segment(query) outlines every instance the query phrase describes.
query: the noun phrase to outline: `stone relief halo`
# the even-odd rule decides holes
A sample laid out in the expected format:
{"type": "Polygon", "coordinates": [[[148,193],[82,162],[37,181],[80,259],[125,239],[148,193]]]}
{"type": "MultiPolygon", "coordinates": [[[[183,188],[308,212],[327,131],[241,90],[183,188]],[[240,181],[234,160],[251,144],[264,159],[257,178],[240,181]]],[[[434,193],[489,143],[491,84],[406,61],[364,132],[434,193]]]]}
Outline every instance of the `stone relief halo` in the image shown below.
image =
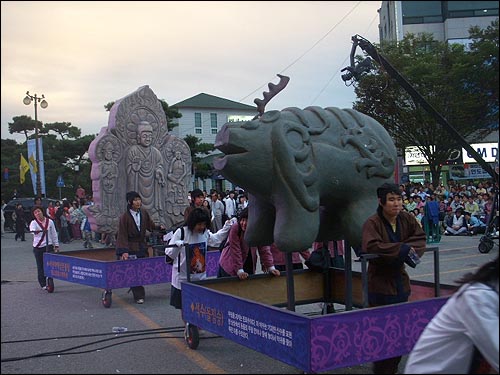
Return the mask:
{"type": "Polygon", "coordinates": [[[170,161],[170,160],[174,158],[177,151],[181,152],[181,156],[184,158],[189,158],[191,154],[190,155],[190,151],[189,147],[186,148],[184,143],[182,139],[176,138],[172,138],[166,147],[166,155],[167,155],[166,159],[170,161]]]}
{"type": "Polygon", "coordinates": [[[133,144],[137,144],[137,133],[138,125],[143,121],[147,121],[152,126],[153,130],[153,145],[157,146],[159,142],[159,124],[160,122],[156,115],[151,111],[145,108],[139,108],[130,115],[129,121],[127,125],[127,129],[133,138],[133,144]]]}
{"type": "Polygon", "coordinates": [[[112,135],[108,134],[101,138],[96,147],[96,154],[98,158],[100,161],[105,159],[104,154],[106,145],[109,143],[113,146],[113,159],[114,161],[118,161],[120,157],[121,153],[121,147],[120,140],[116,137],[112,135]]]}

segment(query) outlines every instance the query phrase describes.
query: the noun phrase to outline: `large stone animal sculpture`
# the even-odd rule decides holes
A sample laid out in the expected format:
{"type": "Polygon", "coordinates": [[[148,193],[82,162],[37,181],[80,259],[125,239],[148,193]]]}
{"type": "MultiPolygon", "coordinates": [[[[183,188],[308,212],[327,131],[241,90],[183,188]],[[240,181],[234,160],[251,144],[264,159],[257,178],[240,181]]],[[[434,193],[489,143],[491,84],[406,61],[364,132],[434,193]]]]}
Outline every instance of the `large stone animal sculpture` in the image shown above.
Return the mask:
{"type": "Polygon", "coordinates": [[[378,203],[376,195],[377,187],[390,180],[393,175],[397,153],[392,140],[384,128],[373,118],[351,109],[308,107],[302,110],[292,107],[277,111],[268,111],[250,121],[235,123],[226,123],[217,135],[215,146],[226,155],[214,161],[214,167],[219,170],[225,178],[242,187],[249,193],[249,218],[245,239],[252,245],[266,245],[274,242],[282,251],[289,252],[307,249],[317,240],[345,239],[354,247],[360,246],[363,222],[376,211],[378,203]]]}

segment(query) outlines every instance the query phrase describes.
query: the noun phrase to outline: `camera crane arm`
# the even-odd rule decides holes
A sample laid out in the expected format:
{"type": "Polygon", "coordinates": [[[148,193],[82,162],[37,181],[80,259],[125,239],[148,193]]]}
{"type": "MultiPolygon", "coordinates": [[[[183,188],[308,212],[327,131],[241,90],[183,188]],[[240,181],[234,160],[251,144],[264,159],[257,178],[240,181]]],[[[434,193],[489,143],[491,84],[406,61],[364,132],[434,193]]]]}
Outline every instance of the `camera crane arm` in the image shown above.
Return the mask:
{"type": "Polygon", "coordinates": [[[482,157],[476,150],[474,150],[456,129],[438,112],[425,100],[422,96],[387,60],[368,40],[358,35],[354,35],[352,38],[353,45],[351,49],[350,60],[351,65],[341,70],[349,72],[341,76],[344,81],[352,79],[359,80],[363,73],[368,72],[371,68],[371,59],[367,58],[358,64],[355,64],[355,51],[358,46],[382,67],[386,70],[388,74],[400,84],[408,93],[412,97],[414,101],[419,103],[438,123],[442,125],[477,162],[486,171],[490,174],[495,181],[498,181],[498,174],[482,157]]]}

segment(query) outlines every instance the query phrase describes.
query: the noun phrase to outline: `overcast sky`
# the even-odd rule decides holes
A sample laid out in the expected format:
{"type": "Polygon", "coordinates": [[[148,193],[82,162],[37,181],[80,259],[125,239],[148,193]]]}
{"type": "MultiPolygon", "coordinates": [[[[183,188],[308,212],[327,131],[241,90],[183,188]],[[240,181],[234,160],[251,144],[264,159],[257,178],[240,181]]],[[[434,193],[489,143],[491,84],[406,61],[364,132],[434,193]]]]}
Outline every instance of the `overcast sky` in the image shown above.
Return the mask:
{"type": "Polygon", "coordinates": [[[143,85],[148,85],[159,99],[165,99],[170,106],[202,92],[250,105],[268,89],[268,82],[278,83],[277,73],[291,77],[288,86],[266,106],[266,110],[281,109],[291,106],[304,108],[310,105],[350,108],[355,98],[353,87],[347,87],[340,78],[340,70],[349,64],[351,36],[358,34],[378,44],[378,11],[382,1],[361,1],[219,2],[209,1],[193,2],[129,2],[1,1],[1,139],[25,140],[8,132],[8,124],[14,116],[27,115],[34,118],[34,105],[26,106],[22,101],[26,93],[44,95],[49,105],[47,109],[38,109],[38,119],[44,123],[67,122],[82,129],[83,135],[96,134],[109,120],[103,105],[128,95],[143,85]]]}

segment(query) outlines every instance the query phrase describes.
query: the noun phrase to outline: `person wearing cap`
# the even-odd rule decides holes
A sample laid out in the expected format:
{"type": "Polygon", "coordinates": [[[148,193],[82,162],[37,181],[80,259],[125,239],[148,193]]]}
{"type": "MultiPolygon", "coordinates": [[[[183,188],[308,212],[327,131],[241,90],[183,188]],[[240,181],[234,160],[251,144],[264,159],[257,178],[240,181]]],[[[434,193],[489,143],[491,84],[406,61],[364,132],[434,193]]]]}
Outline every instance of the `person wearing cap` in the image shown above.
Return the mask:
{"type": "MultiPolygon", "coordinates": [[[[116,254],[118,259],[125,260],[147,257],[146,231],[152,231],[156,229],[165,229],[164,225],[157,226],[153,221],[150,215],[146,210],[141,208],[142,204],[142,200],[139,194],[134,191],[130,191],[126,194],[127,206],[127,210],[120,216],[117,233],[116,244],[116,254]]],[[[136,303],[143,304],[145,297],[145,290],[143,286],[132,286],[131,289],[136,303]]]]}

